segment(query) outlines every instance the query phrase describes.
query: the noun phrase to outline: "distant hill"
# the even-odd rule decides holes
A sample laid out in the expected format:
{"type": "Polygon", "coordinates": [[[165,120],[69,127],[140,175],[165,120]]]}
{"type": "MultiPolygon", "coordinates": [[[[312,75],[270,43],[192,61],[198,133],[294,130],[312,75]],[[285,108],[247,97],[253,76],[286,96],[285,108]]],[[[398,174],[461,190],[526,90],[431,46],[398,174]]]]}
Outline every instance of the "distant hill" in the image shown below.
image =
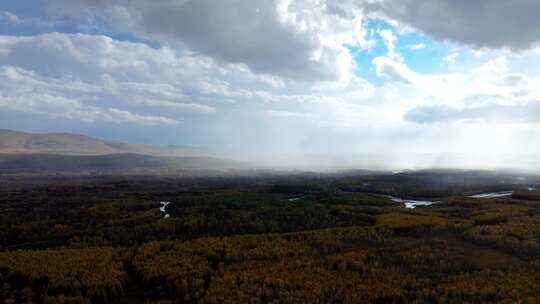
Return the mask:
{"type": "Polygon", "coordinates": [[[82,135],[61,133],[41,134],[34,134],[8,130],[0,130],[0,173],[108,173],[183,173],[206,172],[228,172],[249,169],[245,163],[220,159],[206,155],[199,150],[185,147],[169,146],[158,146],[131,144],[118,141],[109,141],[97,139],[82,135]]]}
{"type": "Polygon", "coordinates": [[[63,133],[36,134],[7,130],[0,130],[0,153],[7,154],[48,154],[71,155],[99,155],[122,154],[138,154],[158,156],[200,156],[204,153],[196,149],[186,147],[168,146],[155,146],[149,145],[131,144],[119,141],[111,141],[96,139],[83,135],[63,133]]]}

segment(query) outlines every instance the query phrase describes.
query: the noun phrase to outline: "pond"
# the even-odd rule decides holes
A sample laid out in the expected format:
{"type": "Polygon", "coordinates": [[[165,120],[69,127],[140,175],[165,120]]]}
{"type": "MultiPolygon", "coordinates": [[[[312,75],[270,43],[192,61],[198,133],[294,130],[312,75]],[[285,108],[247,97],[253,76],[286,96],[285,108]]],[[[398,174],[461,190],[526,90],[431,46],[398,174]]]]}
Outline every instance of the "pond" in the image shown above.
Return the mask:
{"type": "Polygon", "coordinates": [[[404,204],[406,208],[413,209],[417,207],[418,206],[428,206],[432,205],[438,202],[434,201],[421,200],[405,199],[388,195],[384,195],[382,196],[388,198],[394,202],[402,204],[404,204]]]}
{"type": "Polygon", "coordinates": [[[291,202],[299,201],[300,200],[304,198],[302,197],[296,197],[292,198],[289,198],[288,201],[291,202]]]}

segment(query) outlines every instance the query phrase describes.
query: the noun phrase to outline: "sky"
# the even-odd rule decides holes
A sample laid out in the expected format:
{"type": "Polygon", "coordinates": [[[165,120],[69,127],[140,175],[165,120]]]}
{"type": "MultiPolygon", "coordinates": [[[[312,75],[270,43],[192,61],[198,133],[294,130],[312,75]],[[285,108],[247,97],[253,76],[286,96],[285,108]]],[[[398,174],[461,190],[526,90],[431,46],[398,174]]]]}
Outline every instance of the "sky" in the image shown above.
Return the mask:
{"type": "Polygon", "coordinates": [[[400,0],[249,0],[28,0],[0,2],[0,127],[32,132],[68,132],[137,143],[202,147],[233,158],[290,166],[419,168],[424,167],[509,168],[540,169],[536,156],[540,151],[540,32],[540,1],[400,0]]]}

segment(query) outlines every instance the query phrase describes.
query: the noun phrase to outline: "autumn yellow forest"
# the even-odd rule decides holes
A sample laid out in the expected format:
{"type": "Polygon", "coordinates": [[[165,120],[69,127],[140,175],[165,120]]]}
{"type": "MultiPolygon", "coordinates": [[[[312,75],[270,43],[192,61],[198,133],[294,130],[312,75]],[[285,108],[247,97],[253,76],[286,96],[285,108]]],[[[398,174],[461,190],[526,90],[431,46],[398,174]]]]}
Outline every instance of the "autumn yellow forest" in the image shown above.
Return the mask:
{"type": "Polygon", "coordinates": [[[511,185],[515,190],[511,196],[492,198],[472,198],[468,193],[503,190],[492,181],[497,176],[484,173],[431,173],[384,174],[233,178],[109,177],[47,178],[46,187],[43,180],[4,176],[1,189],[0,240],[0,302],[9,303],[536,303],[540,297],[540,193],[522,185],[511,185]],[[412,209],[378,194],[389,191],[395,195],[430,198],[437,203],[412,209]],[[432,178],[445,179],[444,183],[436,184],[424,182],[432,178]]]}

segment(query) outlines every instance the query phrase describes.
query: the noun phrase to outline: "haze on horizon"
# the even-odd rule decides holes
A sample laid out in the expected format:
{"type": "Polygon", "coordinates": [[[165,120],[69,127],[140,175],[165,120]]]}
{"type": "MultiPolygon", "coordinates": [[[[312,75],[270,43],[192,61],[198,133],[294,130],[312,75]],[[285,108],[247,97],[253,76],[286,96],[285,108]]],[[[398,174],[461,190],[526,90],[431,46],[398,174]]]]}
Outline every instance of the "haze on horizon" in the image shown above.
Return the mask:
{"type": "Polygon", "coordinates": [[[502,1],[435,0],[427,1],[351,0],[341,1],[319,0],[172,0],[168,1],[122,0],[32,0],[0,2],[0,128],[40,133],[67,132],[135,143],[202,147],[234,159],[241,159],[281,168],[320,169],[375,169],[453,167],[477,169],[494,168],[519,168],[535,171],[540,169],[537,156],[540,151],[540,21],[540,2],[533,0],[502,1]]]}

